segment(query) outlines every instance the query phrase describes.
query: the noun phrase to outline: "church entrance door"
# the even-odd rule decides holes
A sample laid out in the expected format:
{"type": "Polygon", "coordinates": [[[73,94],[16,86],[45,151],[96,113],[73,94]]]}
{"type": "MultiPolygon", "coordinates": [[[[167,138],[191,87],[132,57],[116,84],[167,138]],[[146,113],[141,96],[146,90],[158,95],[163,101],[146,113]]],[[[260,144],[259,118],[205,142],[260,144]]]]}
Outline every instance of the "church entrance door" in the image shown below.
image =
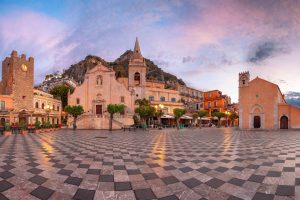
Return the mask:
{"type": "Polygon", "coordinates": [[[288,129],[288,117],[284,116],[283,115],[280,119],[280,129],[288,129]]]}
{"type": "Polygon", "coordinates": [[[261,128],[261,117],[259,116],[254,116],[254,128],[261,128]]]}
{"type": "Polygon", "coordinates": [[[96,115],[102,115],[102,105],[96,105],[96,115]]]}

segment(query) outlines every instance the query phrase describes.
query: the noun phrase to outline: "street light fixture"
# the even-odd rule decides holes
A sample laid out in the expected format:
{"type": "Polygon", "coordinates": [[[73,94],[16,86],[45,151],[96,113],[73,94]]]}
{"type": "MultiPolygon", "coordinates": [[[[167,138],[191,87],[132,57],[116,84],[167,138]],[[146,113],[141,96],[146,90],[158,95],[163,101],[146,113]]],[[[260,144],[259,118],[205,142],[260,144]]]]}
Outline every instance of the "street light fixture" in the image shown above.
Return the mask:
{"type": "Polygon", "coordinates": [[[53,108],[52,106],[48,105],[46,105],[45,109],[47,114],[48,120],[46,121],[50,122],[49,116],[50,112],[53,108]]]}
{"type": "Polygon", "coordinates": [[[230,114],[230,112],[229,111],[225,111],[226,121],[226,127],[228,127],[228,117],[230,114]]]}

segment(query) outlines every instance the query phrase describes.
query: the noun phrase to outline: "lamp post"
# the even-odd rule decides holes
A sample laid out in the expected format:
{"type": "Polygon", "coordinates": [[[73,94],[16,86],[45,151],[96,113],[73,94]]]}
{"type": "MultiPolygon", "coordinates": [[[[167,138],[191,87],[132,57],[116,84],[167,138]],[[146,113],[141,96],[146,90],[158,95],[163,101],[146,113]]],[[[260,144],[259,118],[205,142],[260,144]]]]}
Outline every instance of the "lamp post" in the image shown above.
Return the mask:
{"type": "Polygon", "coordinates": [[[50,122],[49,115],[50,115],[50,111],[54,108],[52,106],[48,105],[47,104],[45,108],[47,115],[47,121],[50,122]]]}
{"type": "MultiPolygon", "coordinates": [[[[164,108],[164,105],[162,104],[158,104],[160,105],[156,105],[154,106],[157,112],[162,112],[161,113],[162,113],[164,108]]],[[[160,113],[158,114],[158,119],[160,127],[161,130],[161,118],[160,113]]]]}
{"type": "Polygon", "coordinates": [[[226,127],[228,127],[228,117],[230,114],[230,112],[229,111],[225,111],[226,121],[226,127]]]}

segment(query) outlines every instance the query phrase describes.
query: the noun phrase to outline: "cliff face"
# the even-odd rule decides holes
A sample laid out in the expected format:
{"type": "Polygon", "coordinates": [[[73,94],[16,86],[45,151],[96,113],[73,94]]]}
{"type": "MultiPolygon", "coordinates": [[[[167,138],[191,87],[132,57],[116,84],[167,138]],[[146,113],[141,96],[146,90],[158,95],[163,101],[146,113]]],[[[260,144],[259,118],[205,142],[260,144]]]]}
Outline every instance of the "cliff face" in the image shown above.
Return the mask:
{"type": "MultiPolygon", "coordinates": [[[[73,77],[75,81],[79,82],[79,83],[84,81],[84,76],[87,71],[92,68],[101,63],[107,67],[113,68],[116,73],[116,77],[128,77],[128,70],[129,60],[133,52],[130,50],[129,49],[113,62],[107,62],[103,59],[99,57],[90,55],[85,58],[85,59],[81,61],[76,64],[71,65],[68,69],[64,71],[63,75],[66,76],[73,77]]],[[[186,85],[183,81],[175,76],[169,73],[165,72],[150,60],[145,58],[145,60],[147,67],[147,72],[146,76],[147,80],[151,80],[162,81],[166,83],[166,88],[171,88],[169,89],[175,88],[176,84],[178,83],[182,85],[186,85]]]]}

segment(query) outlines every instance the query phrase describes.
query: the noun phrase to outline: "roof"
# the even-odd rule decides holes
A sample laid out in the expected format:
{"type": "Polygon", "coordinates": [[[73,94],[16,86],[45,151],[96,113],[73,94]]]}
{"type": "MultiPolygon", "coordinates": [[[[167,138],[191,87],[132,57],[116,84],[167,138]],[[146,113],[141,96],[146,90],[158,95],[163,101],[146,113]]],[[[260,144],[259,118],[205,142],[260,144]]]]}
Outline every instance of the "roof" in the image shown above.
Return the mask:
{"type": "Polygon", "coordinates": [[[256,78],[250,81],[250,83],[254,81],[259,80],[266,82],[268,84],[272,85],[276,87],[280,93],[285,103],[286,103],[286,101],[283,94],[280,89],[278,85],[269,81],[266,80],[259,77],[256,77],[256,78]]]}

